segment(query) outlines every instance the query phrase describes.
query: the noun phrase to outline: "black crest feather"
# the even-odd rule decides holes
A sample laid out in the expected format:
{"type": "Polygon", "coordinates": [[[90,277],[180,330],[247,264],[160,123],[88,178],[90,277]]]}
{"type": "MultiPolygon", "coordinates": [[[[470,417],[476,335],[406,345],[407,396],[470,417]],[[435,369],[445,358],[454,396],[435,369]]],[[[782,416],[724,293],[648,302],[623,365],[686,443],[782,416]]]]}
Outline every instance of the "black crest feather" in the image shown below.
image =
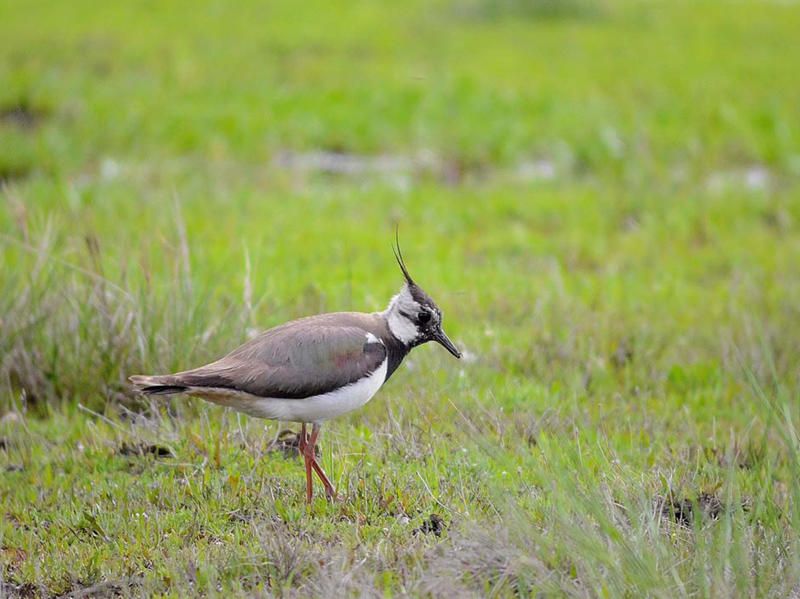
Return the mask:
{"type": "Polygon", "coordinates": [[[399,226],[396,226],[395,244],[392,248],[396,259],[399,266],[406,280],[409,285],[414,285],[414,282],[409,273],[405,264],[400,247],[399,240],[399,226]]]}

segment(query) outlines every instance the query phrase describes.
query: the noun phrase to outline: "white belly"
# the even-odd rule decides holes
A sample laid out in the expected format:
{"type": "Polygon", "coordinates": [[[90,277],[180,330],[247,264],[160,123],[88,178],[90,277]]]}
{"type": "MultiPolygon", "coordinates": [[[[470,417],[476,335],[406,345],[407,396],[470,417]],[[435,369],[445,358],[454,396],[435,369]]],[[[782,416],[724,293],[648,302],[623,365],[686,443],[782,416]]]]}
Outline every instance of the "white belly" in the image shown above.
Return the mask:
{"type": "Polygon", "coordinates": [[[302,399],[263,398],[250,394],[233,390],[217,388],[213,389],[196,387],[188,389],[187,394],[197,396],[217,404],[226,406],[259,418],[298,422],[318,423],[354,410],[366,404],[375,394],[386,379],[388,360],[384,360],[378,368],[368,377],[334,391],[324,394],[302,399]]]}

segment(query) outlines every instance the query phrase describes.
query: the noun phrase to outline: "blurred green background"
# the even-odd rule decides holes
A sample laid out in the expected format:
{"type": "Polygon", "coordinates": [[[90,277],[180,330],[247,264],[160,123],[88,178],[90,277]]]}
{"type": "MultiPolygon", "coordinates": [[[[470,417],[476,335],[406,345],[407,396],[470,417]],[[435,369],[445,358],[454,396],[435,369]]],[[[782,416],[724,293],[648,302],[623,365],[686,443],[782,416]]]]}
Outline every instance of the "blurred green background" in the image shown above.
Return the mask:
{"type": "MultiPolygon", "coordinates": [[[[259,330],[315,311],[381,310],[402,281],[389,248],[397,225],[410,271],[444,310],[446,329],[468,357],[457,363],[437,347],[420,348],[368,408],[330,426],[329,444],[341,486],[374,497],[380,469],[362,465],[359,450],[382,456],[395,484],[413,497],[400,511],[415,525],[433,509],[460,514],[453,522],[504,514],[499,527],[513,528],[495,495],[515,496],[534,537],[549,506],[569,506],[570,489],[530,496],[526,475],[521,489],[499,475],[503,459],[520,468],[549,468],[577,447],[592,447],[580,461],[593,475],[614,471],[625,496],[716,493],[724,482],[735,496],[762,497],[767,529],[793,547],[791,482],[793,445],[781,431],[797,420],[796,396],[800,303],[800,11],[795,3],[772,1],[449,0],[442,2],[61,2],[0,2],[0,397],[3,458],[9,467],[2,545],[26,553],[3,552],[4,580],[56,594],[121,575],[144,577],[139,592],[180,592],[186,556],[166,550],[171,566],[146,575],[147,528],[127,527],[101,508],[115,495],[100,484],[89,521],[72,489],[130,475],[109,453],[123,440],[171,437],[179,462],[197,460],[183,428],[231,441],[243,425],[256,452],[228,455],[229,467],[251,459],[261,479],[273,472],[300,506],[298,466],[269,464],[262,425],[187,401],[171,405],[181,424],[165,432],[157,406],[142,405],[125,382],[129,373],[180,370],[217,357],[259,330]],[[426,455],[447,455],[450,442],[464,445],[467,485],[455,499],[453,466],[424,462],[439,486],[424,485],[392,440],[430,430],[426,455]],[[68,531],[96,521],[131,557],[127,571],[102,552],[96,536],[64,546],[68,531]],[[717,453],[758,455],[759,466],[731,474],[717,453]],[[544,463],[513,438],[558,438],[544,463]],[[58,520],[44,495],[76,511],[48,534],[34,522],[58,520]],[[66,479],[42,477],[43,469],[64,469],[63,459],[82,465],[66,479]],[[47,449],[68,439],[68,459],[47,449]],[[73,448],[94,446],[99,458],[73,448]],[[346,476],[364,466],[360,481],[346,476]]],[[[542,569],[512,578],[453,566],[454,577],[472,591],[529,592],[551,588],[568,595],[575,579],[592,592],[656,592],[669,580],[675,594],[779,592],[795,578],[797,560],[757,544],[751,518],[737,511],[730,526],[744,532],[735,559],[690,542],[668,558],[657,553],[676,539],[627,539],[649,566],[632,570],[625,559],[599,566],[609,531],[601,528],[597,550],[563,532],[592,528],[563,526],[542,569]],[[766,551],[776,578],[725,579],[725,563],[754,572],[749,556],[766,551]]],[[[353,509],[411,553],[395,560],[417,564],[404,584],[385,574],[401,566],[388,558],[346,592],[437,593],[428,576],[444,577],[422,547],[405,548],[407,533],[388,507],[364,502],[353,509]]],[[[255,567],[255,587],[241,586],[240,572],[218,564],[258,552],[227,519],[219,534],[232,553],[203,562],[200,588],[316,594],[313,559],[284,576],[255,567]]],[[[342,568],[360,559],[338,507],[320,506],[324,534],[309,543],[347,547],[342,568]]],[[[219,475],[222,505],[238,494],[219,459],[210,477],[219,475]]],[[[153,461],[141,476],[164,486],[174,471],[153,461]]],[[[164,523],[165,534],[202,546],[202,534],[164,523]]],[[[201,517],[177,499],[163,506],[165,517],[183,509],[188,523],[201,517]]],[[[130,502],[152,503],[143,486],[130,502]]],[[[300,507],[284,520],[303,527],[300,507]]],[[[249,500],[266,506],[263,486],[249,500]]]]}

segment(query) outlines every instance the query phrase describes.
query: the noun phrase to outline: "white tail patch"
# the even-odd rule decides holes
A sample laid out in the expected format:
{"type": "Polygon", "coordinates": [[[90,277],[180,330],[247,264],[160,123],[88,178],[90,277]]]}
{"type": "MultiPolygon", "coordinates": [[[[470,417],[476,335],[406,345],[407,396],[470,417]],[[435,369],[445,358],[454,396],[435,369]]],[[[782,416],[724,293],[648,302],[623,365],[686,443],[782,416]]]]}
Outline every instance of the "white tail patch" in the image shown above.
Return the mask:
{"type": "Polygon", "coordinates": [[[127,379],[134,385],[140,387],[151,385],[155,385],[162,384],[157,381],[159,377],[155,376],[141,375],[132,375],[127,379]]]}

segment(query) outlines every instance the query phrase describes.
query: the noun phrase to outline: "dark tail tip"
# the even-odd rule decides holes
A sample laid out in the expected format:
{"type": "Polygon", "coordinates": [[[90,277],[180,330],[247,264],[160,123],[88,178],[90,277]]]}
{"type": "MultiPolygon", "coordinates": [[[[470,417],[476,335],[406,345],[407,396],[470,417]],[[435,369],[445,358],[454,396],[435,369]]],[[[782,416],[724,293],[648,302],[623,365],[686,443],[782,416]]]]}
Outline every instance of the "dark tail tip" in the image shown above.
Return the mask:
{"type": "Polygon", "coordinates": [[[148,395],[164,395],[180,393],[186,391],[189,387],[176,385],[151,385],[141,389],[141,393],[148,395]]]}

